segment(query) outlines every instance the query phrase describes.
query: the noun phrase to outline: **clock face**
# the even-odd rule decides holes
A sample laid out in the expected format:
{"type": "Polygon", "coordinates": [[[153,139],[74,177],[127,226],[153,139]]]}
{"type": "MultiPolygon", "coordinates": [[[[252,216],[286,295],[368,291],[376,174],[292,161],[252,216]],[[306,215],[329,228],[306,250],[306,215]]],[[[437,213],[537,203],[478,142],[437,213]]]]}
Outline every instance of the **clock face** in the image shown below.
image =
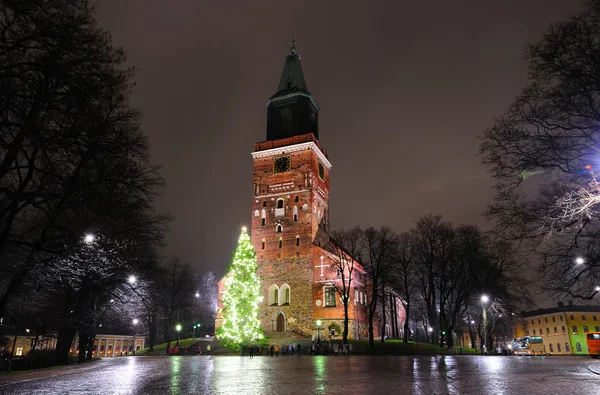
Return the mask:
{"type": "Polygon", "coordinates": [[[320,178],[324,180],[325,176],[324,169],[323,165],[320,162],[319,164],[319,174],[320,178]]]}
{"type": "Polygon", "coordinates": [[[283,173],[291,170],[291,158],[288,154],[288,156],[284,156],[280,157],[274,159],[273,170],[274,173],[283,173]]]}

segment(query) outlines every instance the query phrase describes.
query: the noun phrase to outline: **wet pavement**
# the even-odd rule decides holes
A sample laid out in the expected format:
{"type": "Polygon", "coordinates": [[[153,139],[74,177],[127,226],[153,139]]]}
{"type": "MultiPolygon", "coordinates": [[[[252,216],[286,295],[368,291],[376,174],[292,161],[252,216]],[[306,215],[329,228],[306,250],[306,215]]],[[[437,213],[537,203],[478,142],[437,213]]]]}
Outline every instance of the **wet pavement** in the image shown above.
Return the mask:
{"type": "Polygon", "coordinates": [[[99,361],[93,369],[74,370],[55,377],[37,378],[31,379],[23,375],[25,381],[9,384],[0,384],[0,394],[260,394],[419,394],[492,394],[496,395],[519,394],[591,394],[600,393],[600,375],[594,374],[589,368],[598,366],[598,360],[574,357],[439,356],[435,357],[417,356],[349,356],[257,357],[253,358],[196,356],[198,357],[128,357],[113,361],[99,361]]]}

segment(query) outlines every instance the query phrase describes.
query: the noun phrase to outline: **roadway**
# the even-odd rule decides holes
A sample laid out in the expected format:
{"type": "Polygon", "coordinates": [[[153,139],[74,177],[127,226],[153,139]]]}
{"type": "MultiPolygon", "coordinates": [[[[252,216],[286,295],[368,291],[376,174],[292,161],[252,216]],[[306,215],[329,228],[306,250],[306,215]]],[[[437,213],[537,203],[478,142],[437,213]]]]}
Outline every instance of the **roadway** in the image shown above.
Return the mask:
{"type": "Polygon", "coordinates": [[[600,372],[600,360],[577,357],[455,356],[316,356],[255,357],[213,356],[139,357],[107,358],[101,361],[83,364],[82,368],[45,374],[62,374],[58,376],[45,377],[31,373],[9,376],[11,383],[0,382],[0,393],[5,394],[262,394],[423,394],[492,394],[497,395],[520,394],[587,394],[600,393],[600,375],[591,371],[600,372]]]}

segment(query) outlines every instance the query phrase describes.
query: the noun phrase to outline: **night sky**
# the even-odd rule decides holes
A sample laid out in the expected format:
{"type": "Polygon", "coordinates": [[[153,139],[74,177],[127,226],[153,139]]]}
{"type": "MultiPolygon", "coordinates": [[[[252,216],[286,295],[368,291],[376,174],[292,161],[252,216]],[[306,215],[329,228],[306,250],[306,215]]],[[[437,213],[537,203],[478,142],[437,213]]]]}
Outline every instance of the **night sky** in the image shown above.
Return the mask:
{"type": "Polygon", "coordinates": [[[528,82],[523,46],[538,40],[552,22],[578,10],[578,0],[485,0],[361,1],[117,0],[98,0],[98,22],[112,33],[115,43],[126,47],[130,63],[139,68],[132,102],[144,112],[143,130],[151,137],[153,162],[161,164],[168,185],[159,201],[159,209],[175,216],[164,252],[193,264],[200,273],[210,270],[221,276],[230,260],[241,226],[250,222],[251,215],[253,143],[266,139],[266,101],[276,90],[291,38],[295,38],[309,89],[321,107],[319,136],[333,166],[331,176],[330,219],[332,228],[387,225],[399,231],[410,228],[421,215],[440,214],[448,221],[486,226],[482,213],[492,196],[491,181],[476,157],[481,134],[528,82]]]}

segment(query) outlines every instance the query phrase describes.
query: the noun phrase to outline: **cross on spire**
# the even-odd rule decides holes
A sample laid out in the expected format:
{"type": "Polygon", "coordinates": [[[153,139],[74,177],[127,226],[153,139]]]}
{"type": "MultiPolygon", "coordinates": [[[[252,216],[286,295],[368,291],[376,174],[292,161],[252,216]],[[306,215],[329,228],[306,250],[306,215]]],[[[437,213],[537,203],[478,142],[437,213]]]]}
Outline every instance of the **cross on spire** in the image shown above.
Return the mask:
{"type": "Polygon", "coordinates": [[[290,51],[293,55],[294,54],[296,53],[296,49],[295,44],[298,42],[293,38],[291,42],[290,43],[290,51]]]}

